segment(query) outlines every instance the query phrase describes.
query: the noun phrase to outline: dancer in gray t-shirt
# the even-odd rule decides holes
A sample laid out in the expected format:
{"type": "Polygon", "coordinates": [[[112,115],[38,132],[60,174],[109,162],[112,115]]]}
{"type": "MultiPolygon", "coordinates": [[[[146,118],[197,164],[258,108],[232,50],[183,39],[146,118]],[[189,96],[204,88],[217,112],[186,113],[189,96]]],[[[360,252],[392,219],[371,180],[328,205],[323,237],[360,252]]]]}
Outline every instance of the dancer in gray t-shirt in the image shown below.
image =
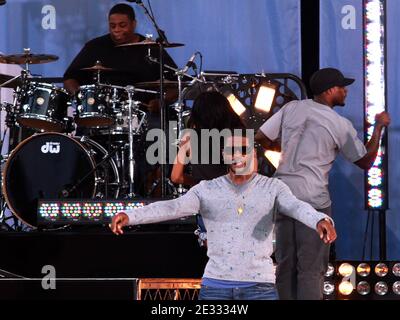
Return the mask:
{"type": "MultiPolygon", "coordinates": [[[[318,70],[312,77],[310,85],[314,95],[314,99],[290,102],[263,124],[255,138],[267,149],[272,146],[272,142],[280,139],[282,154],[279,165],[274,176],[287,184],[297,198],[308,203],[318,210],[330,215],[331,205],[328,188],[328,176],[336,156],[340,153],[347,159],[364,169],[371,167],[377,154],[382,128],[390,123],[389,115],[385,112],[377,115],[375,128],[372,138],[365,146],[360,140],[351,122],[334,111],[333,106],[344,106],[347,93],[346,86],[354,82],[354,79],[345,78],[339,70],[331,68],[318,70]]],[[[283,299],[322,299],[323,276],[327,267],[329,256],[329,246],[322,244],[310,229],[287,216],[278,215],[276,234],[277,283],[279,296],[283,299]]]]}

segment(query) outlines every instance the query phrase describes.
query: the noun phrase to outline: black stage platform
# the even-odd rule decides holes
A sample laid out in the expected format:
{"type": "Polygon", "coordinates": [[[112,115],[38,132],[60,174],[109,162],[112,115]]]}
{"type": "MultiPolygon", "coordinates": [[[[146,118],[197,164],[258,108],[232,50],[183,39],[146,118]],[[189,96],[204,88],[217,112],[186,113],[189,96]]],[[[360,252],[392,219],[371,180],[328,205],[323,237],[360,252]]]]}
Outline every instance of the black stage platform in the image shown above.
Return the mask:
{"type": "MultiPolygon", "coordinates": [[[[28,278],[43,278],[42,270],[43,266],[50,265],[55,267],[57,278],[197,278],[201,277],[207,260],[206,249],[199,247],[194,231],[144,231],[140,230],[128,231],[123,236],[117,236],[113,234],[106,228],[96,230],[52,231],[37,231],[25,233],[20,232],[0,232],[0,269],[28,278]]],[[[132,281],[128,281],[129,295],[122,294],[123,299],[132,297],[132,281]]],[[[4,282],[11,283],[3,280],[0,283],[4,285],[2,291],[0,287],[0,298],[7,298],[4,282]]],[[[115,285],[115,283],[108,282],[103,285],[105,290],[101,290],[97,284],[96,292],[107,291],[107,285],[115,285]]],[[[8,298],[13,298],[10,291],[8,291],[8,298]]],[[[111,293],[104,298],[110,298],[111,293]]],[[[19,281],[26,283],[30,281],[19,281]]],[[[27,295],[27,290],[23,289],[27,295]]]]}

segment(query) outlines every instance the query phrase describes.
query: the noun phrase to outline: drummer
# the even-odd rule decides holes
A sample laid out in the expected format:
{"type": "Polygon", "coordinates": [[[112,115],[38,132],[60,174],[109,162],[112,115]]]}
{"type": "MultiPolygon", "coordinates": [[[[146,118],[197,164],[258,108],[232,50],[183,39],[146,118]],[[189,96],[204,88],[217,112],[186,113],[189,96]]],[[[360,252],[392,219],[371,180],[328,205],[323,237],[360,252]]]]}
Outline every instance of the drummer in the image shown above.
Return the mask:
{"type": "MultiPolygon", "coordinates": [[[[93,84],[97,81],[93,77],[96,73],[81,69],[93,67],[100,61],[101,66],[113,69],[101,72],[101,83],[110,84],[120,86],[134,85],[140,82],[158,82],[160,73],[159,64],[152,62],[147,58],[149,47],[152,58],[159,58],[159,47],[146,45],[119,46],[124,44],[139,43],[144,41],[145,37],[135,32],[136,26],[135,12],[131,6],[121,3],[112,7],[108,14],[109,33],[87,42],[69,66],[64,75],[64,88],[72,94],[76,94],[80,86],[93,84]]],[[[154,179],[158,177],[157,167],[149,166],[145,159],[145,150],[148,145],[135,144],[135,155],[137,168],[135,182],[135,189],[138,194],[146,195],[154,179]]],[[[147,129],[160,128],[160,103],[157,94],[145,94],[136,92],[134,99],[142,102],[141,109],[147,112],[147,129]]],[[[173,88],[167,88],[165,96],[166,105],[173,102],[177,96],[177,91],[173,88]]],[[[166,51],[163,51],[163,59],[165,64],[176,68],[176,64],[166,51]]],[[[96,140],[97,132],[91,133],[85,128],[78,128],[76,135],[87,134],[91,135],[96,140]]],[[[169,80],[174,80],[174,74],[166,72],[164,77],[169,80]]],[[[145,89],[158,90],[158,87],[145,89]]]]}
{"type": "MultiPolygon", "coordinates": [[[[138,45],[122,47],[117,46],[132,43],[138,43],[145,40],[144,36],[135,32],[137,22],[136,22],[134,9],[129,5],[120,3],[111,8],[108,15],[109,33],[100,37],[93,39],[86,43],[67,69],[64,75],[64,88],[74,95],[79,89],[80,86],[94,83],[94,73],[80,69],[90,67],[95,65],[97,61],[101,61],[101,65],[114,70],[107,72],[102,72],[101,77],[101,83],[123,86],[133,85],[139,82],[146,82],[159,80],[159,65],[150,61],[147,57],[149,45],[138,45]]],[[[157,95],[143,94],[137,93],[134,98],[143,102],[147,109],[152,113],[158,113],[160,106],[157,95]]],[[[176,64],[166,51],[163,52],[164,63],[172,67],[176,68],[176,64]]],[[[176,98],[176,94],[175,90],[167,90],[166,95],[166,103],[171,102],[176,98]]],[[[158,47],[152,47],[150,52],[152,57],[159,58],[159,51],[158,47]]],[[[166,77],[172,80],[173,75],[166,72],[166,77]]]]}

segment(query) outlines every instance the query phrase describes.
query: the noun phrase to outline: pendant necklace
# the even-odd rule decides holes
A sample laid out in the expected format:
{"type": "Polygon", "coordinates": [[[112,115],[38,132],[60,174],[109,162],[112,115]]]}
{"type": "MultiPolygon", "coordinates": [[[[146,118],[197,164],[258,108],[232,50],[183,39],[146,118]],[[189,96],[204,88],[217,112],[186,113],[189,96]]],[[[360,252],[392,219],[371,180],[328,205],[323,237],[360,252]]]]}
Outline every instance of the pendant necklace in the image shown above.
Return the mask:
{"type": "MultiPolygon", "coordinates": [[[[245,207],[244,202],[246,196],[250,193],[253,188],[249,185],[246,186],[242,185],[236,185],[232,183],[232,185],[236,198],[236,211],[238,216],[241,216],[244,212],[245,207]],[[237,189],[241,189],[238,192],[237,189]]],[[[246,182],[246,184],[250,183],[253,177],[246,182]]]]}

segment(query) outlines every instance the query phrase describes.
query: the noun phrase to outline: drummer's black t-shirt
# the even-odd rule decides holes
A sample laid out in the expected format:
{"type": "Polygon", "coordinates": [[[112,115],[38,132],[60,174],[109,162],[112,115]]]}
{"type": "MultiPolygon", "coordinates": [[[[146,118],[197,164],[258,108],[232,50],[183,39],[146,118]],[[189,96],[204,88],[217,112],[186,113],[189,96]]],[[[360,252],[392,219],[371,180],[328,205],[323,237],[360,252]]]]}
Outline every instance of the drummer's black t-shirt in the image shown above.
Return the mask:
{"type": "MultiPolygon", "coordinates": [[[[85,45],[72,62],[64,74],[64,80],[69,79],[76,79],[80,85],[94,84],[94,73],[89,71],[84,71],[79,69],[94,66],[98,60],[105,67],[116,69],[113,72],[101,72],[101,82],[103,83],[121,86],[133,85],[139,82],[157,81],[160,77],[160,71],[159,64],[151,62],[146,58],[149,49],[145,46],[135,46],[117,47],[112,40],[109,34],[96,38],[86,43],[85,45]]],[[[167,52],[164,50],[164,63],[172,67],[176,68],[176,64],[167,52]]],[[[151,57],[159,59],[159,49],[153,47],[151,50],[151,57]]],[[[173,80],[173,74],[165,70],[165,78],[173,80]]],[[[141,41],[146,40],[143,36],[139,35],[141,41]]]]}

